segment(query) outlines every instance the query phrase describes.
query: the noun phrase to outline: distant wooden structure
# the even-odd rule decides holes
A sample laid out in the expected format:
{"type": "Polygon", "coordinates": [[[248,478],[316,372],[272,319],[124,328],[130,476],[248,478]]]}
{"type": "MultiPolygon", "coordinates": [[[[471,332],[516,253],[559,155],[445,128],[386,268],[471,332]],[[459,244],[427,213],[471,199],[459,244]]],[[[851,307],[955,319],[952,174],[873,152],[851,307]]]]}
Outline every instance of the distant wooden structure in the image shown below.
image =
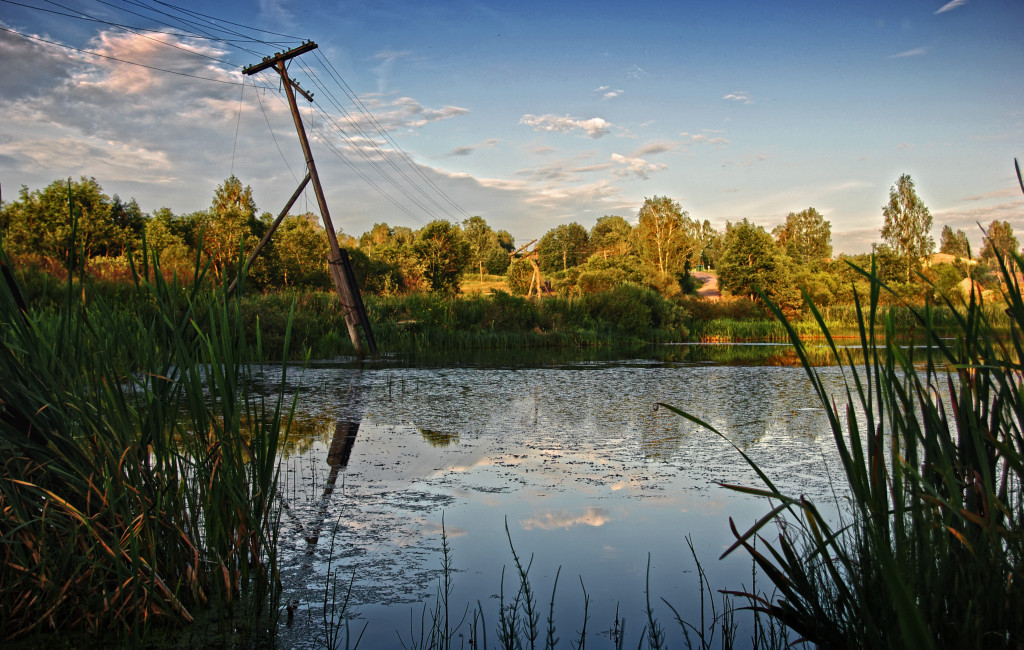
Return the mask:
{"type": "Polygon", "coordinates": [[[524,250],[537,242],[537,238],[533,240],[510,253],[510,260],[515,261],[517,255],[521,254],[520,259],[528,259],[533,268],[533,274],[531,278],[531,282],[526,298],[532,298],[535,287],[539,298],[545,285],[542,282],[542,277],[538,262],[539,254],[536,247],[531,251],[524,250]]]}

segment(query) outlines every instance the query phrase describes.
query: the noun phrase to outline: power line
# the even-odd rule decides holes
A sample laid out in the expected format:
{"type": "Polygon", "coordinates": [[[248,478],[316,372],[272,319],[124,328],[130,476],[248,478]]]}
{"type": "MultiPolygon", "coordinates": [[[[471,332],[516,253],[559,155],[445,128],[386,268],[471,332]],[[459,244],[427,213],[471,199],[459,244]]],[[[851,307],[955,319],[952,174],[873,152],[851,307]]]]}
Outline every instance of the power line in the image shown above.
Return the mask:
{"type": "MultiPolygon", "coordinates": [[[[335,85],[350,99],[360,116],[356,118],[342,104],[329,85],[323,82],[311,68],[300,62],[302,68],[322,92],[332,107],[350,126],[357,138],[347,132],[331,113],[315,103],[312,108],[323,114],[326,124],[396,191],[430,218],[439,218],[433,210],[448,211],[442,202],[468,217],[469,213],[442,190],[395,140],[352,90],[329,61],[316,53],[335,85]],[[370,125],[381,141],[362,127],[364,123],[370,125]],[[381,146],[381,142],[391,146],[389,150],[381,146]],[[402,166],[412,169],[411,176],[402,166]]],[[[172,31],[139,27],[103,19],[52,0],[42,0],[65,11],[60,11],[9,0],[0,0],[13,5],[68,18],[106,25],[226,66],[234,67],[232,63],[143,33],[160,34],[169,38],[208,40],[256,56],[261,54],[239,44],[248,43],[274,46],[279,45],[233,28],[290,39],[295,37],[220,19],[158,0],[124,0],[117,4],[104,0],[95,1],[114,9],[160,25],[172,31]]],[[[112,61],[185,77],[242,87],[244,94],[244,82],[212,78],[151,65],[72,46],[0,26],[1,31],[17,34],[23,38],[112,61]]],[[[367,184],[415,221],[423,223],[422,219],[397,201],[358,167],[321,131],[317,130],[322,142],[367,184]]],[[[259,92],[256,98],[276,146],[290,172],[294,175],[272,128],[259,92]]],[[[263,90],[276,90],[269,83],[263,90]]],[[[278,100],[282,101],[278,88],[278,100]]]]}
{"type": "MultiPolygon", "coordinates": [[[[417,186],[402,169],[398,167],[385,150],[380,147],[358,124],[350,115],[337,101],[327,88],[319,82],[312,70],[304,68],[318,86],[331,98],[334,106],[346,119],[357,132],[362,136],[369,147],[379,154],[381,158],[385,162],[428,201],[444,212],[444,208],[421,188],[417,186]]],[[[342,135],[365,159],[376,167],[381,173],[385,175],[398,187],[398,182],[377,164],[366,156],[362,148],[345,133],[343,128],[334,121],[327,112],[320,109],[342,135]]],[[[404,193],[433,218],[437,218],[433,211],[425,206],[417,199],[399,188],[404,193]]]]}
{"type": "Polygon", "coordinates": [[[301,41],[300,37],[283,34],[230,21],[187,9],[159,0],[152,0],[156,3],[182,12],[188,14],[202,17],[251,30],[282,37],[290,40],[301,41]]]}
{"type": "MultiPolygon", "coordinates": [[[[413,220],[421,224],[425,224],[417,215],[399,202],[346,156],[325,133],[311,127],[309,131],[318,138],[321,143],[363,181],[389,202],[413,220]]],[[[343,140],[347,138],[351,147],[361,154],[367,164],[377,170],[389,183],[398,192],[415,201],[390,175],[371,159],[346,134],[342,133],[343,140]]],[[[284,105],[285,101],[279,92],[274,92],[275,97],[284,105]]],[[[333,122],[331,116],[321,110],[325,117],[325,123],[333,122]]]]}
{"type": "Polygon", "coordinates": [[[92,51],[74,47],[39,37],[30,35],[8,28],[0,26],[0,31],[12,33],[27,39],[44,43],[65,49],[82,53],[117,62],[190,78],[230,85],[243,85],[239,82],[217,79],[167,69],[136,62],[126,60],[92,51]]]}
{"type": "Polygon", "coordinates": [[[276,135],[271,125],[258,89],[256,95],[257,100],[268,127],[275,145],[285,164],[291,174],[297,183],[300,182],[290,165],[276,137],[276,135]]]}
{"type": "Polygon", "coordinates": [[[328,72],[357,108],[369,119],[376,129],[394,149],[400,153],[403,158],[411,168],[455,209],[467,217],[472,215],[456,202],[446,193],[438,187],[430,177],[425,174],[420,166],[415,164],[407,152],[395,141],[347,84],[330,61],[316,50],[315,55],[325,65],[328,72]]]}

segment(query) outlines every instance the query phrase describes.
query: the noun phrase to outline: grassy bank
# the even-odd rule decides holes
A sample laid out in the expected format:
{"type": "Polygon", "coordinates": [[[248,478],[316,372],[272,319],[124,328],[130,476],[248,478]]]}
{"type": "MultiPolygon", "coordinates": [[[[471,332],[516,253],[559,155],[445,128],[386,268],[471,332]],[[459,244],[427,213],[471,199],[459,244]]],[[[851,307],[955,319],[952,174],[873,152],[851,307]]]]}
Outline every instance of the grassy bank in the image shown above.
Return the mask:
{"type": "MultiPolygon", "coordinates": [[[[382,352],[416,352],[426,350],[511,350],[527,348],[632,347],[645,343],[687,340],[687,309],[652,290],[625,284],[607,291],[578,298],[549,297],[531,300],[501,292],[452,295],[417,293],[400,296],[363,296],[376,341],[382,352]]],[[[258,333],[261,351],[269,361],[282,358],[286,330],[291,324],[293,358],[331,358],[354,353],[337,296],[333,292],[281,291],[264,293],[250,292],[241,295],[238,303],[250,347],[256,347],[258,333]]],[[[77,302],[97,302],[129,319],[138,314],[157,317],[155,302],[137,293],[131,283],[73,279],[70,286],[77,302]]],[[[66,283],[46,272],[26,268],[18,274],[28,302],[35,309],[53,315],[64,307],[66,283]]],[[[209,284],[186,278],[184,283],[166,281],[167,291],[176,292],[176,310],[189,290],[207,300],[214,293],[209,284]],[[191,286],[205,287],[200,291],[192,291],[191,286]]]]}
{"type": "MultiPolygon", "coordinates": [[[[687,324],[691,340],[705,342],[790,342],[792,328],[803,340],[824,342],[828,338],[855,342],[861,337],[857,305],[833,305],[819,310],[819,315],[829,334],[823,333],[817,318],[811,312],[782,321],[765,309],[749,307],[738,309],[722,305],[717,310],[712,306],[695,309],[687,324]]],[[[923,306],[898,304],[886,306],[884,310],[896,336],[906,339],[924,335],[924,330],[918,316],[923,306]]],[[[959,320],[965,312],[965,305],[941,304],[930,307],[930,331],[933,336],[955,337],[960,329],[959,320]]],[[[993,332],[1004,337],[1010,330],[1010,322],[1004,313],[1005,305],[995,304],[982,307],[993,332]]],[[[692,301],[685,304],[692,306],[692,301]]]]}

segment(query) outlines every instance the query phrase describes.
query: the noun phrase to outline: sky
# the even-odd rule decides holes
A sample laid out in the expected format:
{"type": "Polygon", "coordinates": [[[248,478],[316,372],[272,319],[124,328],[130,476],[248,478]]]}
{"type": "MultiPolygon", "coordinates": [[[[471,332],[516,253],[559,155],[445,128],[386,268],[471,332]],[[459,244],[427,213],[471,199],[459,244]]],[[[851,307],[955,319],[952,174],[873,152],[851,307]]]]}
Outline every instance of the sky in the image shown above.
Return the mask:
{"type": "MultiPolygon", "coordinates": [[[[717,227],[746,218],[770,230],[792,213],[813,206],[831,222],[835,251],[860,254],[881,240],[882,208],[901,173],[910,174],[932,215],[936,242],[944,224],[965,231],[976,250],[981,244],[980,224],[1006,219],[1024,237],[1024,200],[1012,162],[1024,154],[1024,3],[1017,0],[715,2],[447,2],[288,0],[201,2],[193,0],[0,0],[0,199],[17,200],[19,188],[40,189],[57,179],[94,177],[107,194],[136,199],[146,213],[166,206],[178,215],[209,208],[216,187],[232,174],[252,187],[259,210],[278,213],[304,174],[304,160],[277,73],[243,74],[242,68],[311,39],[319,48],[289,61],[289,74],[315,101],[299,100],[334,226],[357,237],[377,223],[418,228],[436,218],[460,222],[476,214],[525,243],[562,224],[577,222],[589,229],[604,214],[634,220],[645,197],[669,196],[692,217],[717,227]]],[[[292,212],[318,211],[313,193],[307,190],[292,212]]]]}

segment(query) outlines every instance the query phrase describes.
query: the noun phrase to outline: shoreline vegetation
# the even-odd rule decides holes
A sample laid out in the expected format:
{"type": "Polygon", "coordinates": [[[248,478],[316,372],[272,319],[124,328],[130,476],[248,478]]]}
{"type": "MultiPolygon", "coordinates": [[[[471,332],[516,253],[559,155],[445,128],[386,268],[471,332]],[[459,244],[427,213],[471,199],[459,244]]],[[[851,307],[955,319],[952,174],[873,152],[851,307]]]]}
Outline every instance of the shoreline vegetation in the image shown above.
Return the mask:
{"type": "MultiPolygon", "coordinates": [[[[745,298],[726,298],[715,302],[693,296],[667,298],[652,289],[626,284],[590,294],[573,297],[550,295],[531,299],[506,293],[499,282],[492,281],[487,292],[419,293],[397,296],[365,295],[364,301],[375,336],[382,351],[400,354],[436,352],[580,349],[637,349],[644,346],[678,343],[789,343],[791,334],[763,303],[745,298]]],[[[239,297],[238,306],[249,345],[259,343],[263,361],[280,361],[284,350],[285,333],[291,328],[290,360],[327,360],[354,355],[338,299],[332,291],[294,290],[248,291],[239,297]]],[[[65,280],[40,269],[24,268],[15,272],[27,303],[40,312],[54,313],[64,308],[67,294],[72,294],[84,314],[96,309],[156,314],[155,302],[136,291],[130,281],[81,277],[65,280]]],[[[821,315],[832,339],[855,342],[859,337],[856,304],[840,304],[822,308],[821,315]]],[[[920,327],[914,316],[914,307],[890,295],[888,309],[898,335],[912,339],[920,327]]],[[[951,302],[932,306],[932,327],[947,337],[955,335],[959,309],[951,302]]],[[[826,342],[811,312],[795,313],[789,324],[805,342],[826,342]]],[[[987,317],[1000,337],[1009,331],[1009,321],[1001,308],[989,305],[987,317]]],[[[182,283],[164,283],[182,296],[189,290],[209,301],[216,292],[211,285],[199,290],[182,283]]]]}

